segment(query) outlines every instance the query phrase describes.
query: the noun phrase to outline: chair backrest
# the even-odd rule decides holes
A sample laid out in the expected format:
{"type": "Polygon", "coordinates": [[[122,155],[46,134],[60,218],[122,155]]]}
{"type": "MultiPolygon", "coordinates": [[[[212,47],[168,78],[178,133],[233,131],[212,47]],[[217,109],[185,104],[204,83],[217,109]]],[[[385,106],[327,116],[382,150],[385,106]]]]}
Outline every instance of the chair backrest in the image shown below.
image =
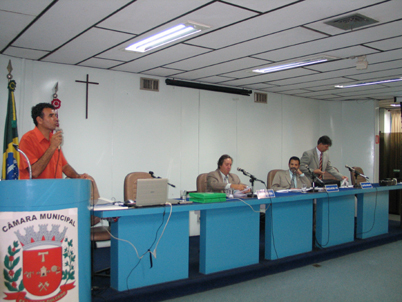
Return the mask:
{"type": "MultiPolygon", "coordinates": [[[[339,180],[331,174],[326,171],[325,171],[323,176],[323,180],[324,179],[330,180],[328,179],[335,180],[339,180]]],[[[339,171],[336,167],[333,167],[338,173],[339,171]]]]}
{"type": "Polygon", "coordinates": [[[207,177],[208,173],[203,173],[199,175],[198,176],[196,181],[197,191],[198,192],[206,192],[207,186],[207,177]]]}
{"type": "MultiPolygon", "coordinates": [[[[361,182],[366,182],[366,179],[363,177],[359,175],[356,180],[353,170],[352,172],[351,170],[350,174],[350,178],[352,183],[352,185],[358,184],[356,185],[360,185],[361,182]]],[[[354,169],[359,173],[364,175],[362,168],[358,167],[351,167],[354,169]]]]}
{"type": "Polygon", "coordinates": [[[124,201],[130,200],[134,200],[136,199],[137,187],[137,180],[140,179],[152,178],[152,176],[147,172],[133,172],[128,174],[125,178],[124,183],[124,201]]]}
{"type": "Polygon", "coordinates": [[[275,175],[278,171],[282,171],[282,169],[273,169],[275,170],[271,170],[268,172],[267,179],[267,188],[270,189],[272,188],[273,178],[274,180],[275,175]]]}

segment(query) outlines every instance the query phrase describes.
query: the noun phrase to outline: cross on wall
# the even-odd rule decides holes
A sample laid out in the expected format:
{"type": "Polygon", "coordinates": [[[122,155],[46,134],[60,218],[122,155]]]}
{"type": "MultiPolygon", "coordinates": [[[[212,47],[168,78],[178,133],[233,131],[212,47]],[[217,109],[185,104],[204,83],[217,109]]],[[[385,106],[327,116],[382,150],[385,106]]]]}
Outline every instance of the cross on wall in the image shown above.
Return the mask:
{"type": "Polygon", "coordinates": [[[86,85],[86,119],[88,119],[88,92],[89,84],[99,85],[99,83],[94,82],[90,82],[89,79],[89,74],[87,74],[86,77],[86,81],[76,80],[75,82],[81,83],[85,83],[86,85]]]}

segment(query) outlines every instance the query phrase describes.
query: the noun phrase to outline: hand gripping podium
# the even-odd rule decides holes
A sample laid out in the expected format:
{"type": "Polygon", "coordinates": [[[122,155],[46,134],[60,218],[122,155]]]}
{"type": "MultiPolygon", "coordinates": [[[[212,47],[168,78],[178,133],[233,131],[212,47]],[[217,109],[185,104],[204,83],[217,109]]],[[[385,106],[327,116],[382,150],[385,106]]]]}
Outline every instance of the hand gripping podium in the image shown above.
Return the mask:
{"type": "Polygon", "coordinates": [[[36,180],[9,180],[0,182],[0,301],[74,301],[87,302],[91,301],[90,244],[90,214],[89,210],[90,188],[90,181],[81,179],[40,179],[36,180]]]}

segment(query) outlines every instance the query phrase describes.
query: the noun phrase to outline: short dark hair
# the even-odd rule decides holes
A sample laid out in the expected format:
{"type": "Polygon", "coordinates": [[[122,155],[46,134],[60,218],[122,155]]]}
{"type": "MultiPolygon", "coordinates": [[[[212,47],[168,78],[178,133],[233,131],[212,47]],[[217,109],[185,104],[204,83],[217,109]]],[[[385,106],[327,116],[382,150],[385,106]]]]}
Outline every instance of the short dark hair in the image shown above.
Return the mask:
{"type": "Polygon", "coordinates": [[[219,159],[217,165],[218,163],[218,170],[223,164],[224,160],[229,159],[227,158],[231,159],[231,160],[233,164],[233,160],[232,157],[226,154],[222,155],[219,159]]]}
{"type": "Polygon", "coordinates": [[[326,145],[332,146],[332,141],[329,137],[325,135],[326,136],[322,136],[318,139],[317,144],[318,146],[321,142],[321,144],[326,145]]]}
{"type": "Polygon", "coordinates": [[[289,159],[289,163],[288,163],[289,165],[292,160],[297,160],[299,163],[300,166],[300,161],[299,157],[293,156],[289,159]]]}
{"type": "Polygon", "coordinates": [[[39,117],[43,118],[44,114],[43,113],[43,109],[48,108],[55,110],[55,107],[50,103],[40,103],[32,107],[31,112],[31,116],[36,127],[38,124],[36,118],[39,117]]]}

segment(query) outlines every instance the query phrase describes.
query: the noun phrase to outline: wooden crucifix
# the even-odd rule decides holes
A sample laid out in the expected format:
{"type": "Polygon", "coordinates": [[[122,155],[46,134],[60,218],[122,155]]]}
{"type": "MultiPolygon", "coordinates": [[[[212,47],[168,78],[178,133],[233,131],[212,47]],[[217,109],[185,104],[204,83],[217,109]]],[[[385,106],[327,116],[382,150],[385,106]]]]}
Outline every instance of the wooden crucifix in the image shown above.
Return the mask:
{"type": "Polygon", "coordinates": [[[88,92],[89,84],[93,84],[98,85],[100,84],[95,82],[90,82],[89,80],[89,76],[87,73],[86,77],[86,81],[83,81],[77,80],[74,82],[85,83],[86,85],[86,119],[88,119],[88,92]]]}

